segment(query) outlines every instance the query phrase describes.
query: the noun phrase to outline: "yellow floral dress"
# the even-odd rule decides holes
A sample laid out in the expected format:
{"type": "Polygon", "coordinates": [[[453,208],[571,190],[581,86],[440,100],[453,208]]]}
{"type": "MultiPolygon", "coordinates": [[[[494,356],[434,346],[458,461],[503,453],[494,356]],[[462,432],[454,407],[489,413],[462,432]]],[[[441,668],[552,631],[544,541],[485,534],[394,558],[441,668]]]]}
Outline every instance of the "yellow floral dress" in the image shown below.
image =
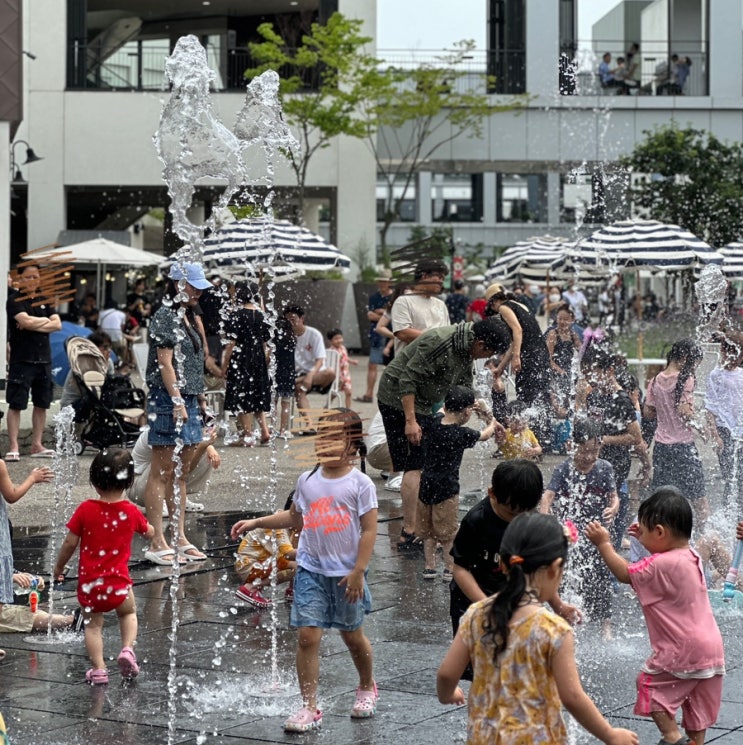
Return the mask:
{"type": "Polygon", "coordinates": [[[474,672],[468,703],[468,745],[556,745],[567,742],[567,734],[561,711],[561,703],[551,669],[554,656],[567,634],[572,633],[568,623],[545,608],[539,608],[534,613],[511,624],[507,648],[498,656],[497,665],[493,657],[493,643],[483,628],[492,598],[473,603],[462,618],[459,629],[460,638],[468,649],[474,672]]]}

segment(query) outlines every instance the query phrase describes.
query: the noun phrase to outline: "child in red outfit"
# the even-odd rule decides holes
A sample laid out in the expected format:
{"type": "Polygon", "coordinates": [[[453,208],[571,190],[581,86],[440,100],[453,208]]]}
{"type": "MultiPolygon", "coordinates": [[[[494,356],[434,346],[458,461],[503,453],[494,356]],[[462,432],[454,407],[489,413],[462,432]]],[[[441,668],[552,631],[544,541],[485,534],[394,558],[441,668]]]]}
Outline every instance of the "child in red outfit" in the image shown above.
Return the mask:
{"type": "Polygon", "coordinates": [[[123,647],[117,661],[123,678],[134,678],[139,670],[133,650],[138,628],[135,602],[128,569],[133,533],[138,532],[150,538],[155,531],[137,507],[124,496],[134,481],[134,467],[130,452],[117,448],[100,451],[90,466],[90,482],[98,495],[98,499],[90,499],[80,504],[67,524],[69,531],[61,547],[54,569],[55,576],[62,574],[63,568],[80,544],[78,587],[78,599],[82,607],[85,620],[85,646],[93,667],[86,674],[86,681],[94,685],[108,684],[108,673],[104,661],[102,631],[104,613],[115,609],[118,616],[123,647]]]}

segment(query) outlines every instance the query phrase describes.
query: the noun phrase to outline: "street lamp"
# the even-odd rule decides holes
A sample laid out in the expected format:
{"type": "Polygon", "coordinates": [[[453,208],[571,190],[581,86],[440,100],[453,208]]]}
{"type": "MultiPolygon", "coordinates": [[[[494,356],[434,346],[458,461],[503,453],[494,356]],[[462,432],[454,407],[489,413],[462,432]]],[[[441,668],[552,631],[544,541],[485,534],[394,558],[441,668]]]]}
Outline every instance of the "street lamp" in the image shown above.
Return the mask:
{"type": "Polygon", "coordinates": [[[19,165],[25,165],[42,160],[43,157],[36,155],[34,151],[30,146],[28,142],[24,140],[17,140],[10,145],[10,174],[12,183],[26,183],[15,155],[15,150],[18,145],[22,144],[26,146],[26,160],[19,165]]]}

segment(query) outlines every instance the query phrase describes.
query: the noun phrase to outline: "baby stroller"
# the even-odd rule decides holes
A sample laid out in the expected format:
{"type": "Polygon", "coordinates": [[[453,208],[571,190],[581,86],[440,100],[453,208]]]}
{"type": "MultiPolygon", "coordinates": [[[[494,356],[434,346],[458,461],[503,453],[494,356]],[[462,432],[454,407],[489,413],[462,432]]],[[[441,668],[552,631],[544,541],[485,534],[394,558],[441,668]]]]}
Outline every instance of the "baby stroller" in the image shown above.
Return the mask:
{"type": "Polygon", "coordinates": [[[65,349],[72,373],[82,394],[81,404],[76,413],[77,431],[77,454],[81,454],[88,445],[99,449],[114,445],[132,448],[140,433],[140,421],[145,413],[145,393],[140,389],[134,388],[126,375],[108,375],[108,363],[102,352],[85,337],[70,337],[65,342],[65,349]]]}

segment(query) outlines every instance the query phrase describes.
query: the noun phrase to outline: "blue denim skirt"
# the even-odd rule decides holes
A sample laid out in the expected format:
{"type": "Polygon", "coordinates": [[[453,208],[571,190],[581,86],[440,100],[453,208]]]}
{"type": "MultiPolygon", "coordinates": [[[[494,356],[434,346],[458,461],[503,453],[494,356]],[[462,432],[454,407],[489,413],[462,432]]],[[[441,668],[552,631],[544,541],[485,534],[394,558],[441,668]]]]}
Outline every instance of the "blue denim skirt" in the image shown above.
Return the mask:
{"type": "Polygon", "coordinates": [[[194,445],[199,443],[203,438],[201,421],[197,395],[183,395],[188,416],[187,421],[183,422],[180,431],[177,431],[176,422],[173,416],[173,404],[171,396],[164,389],[153,389],[149,391],[147,406],[147,415],[149,427],[148,442],[149,446],[165,446],[174,447],[176,443],[176,438],[180,438],[185,445],[194,445]]]}

